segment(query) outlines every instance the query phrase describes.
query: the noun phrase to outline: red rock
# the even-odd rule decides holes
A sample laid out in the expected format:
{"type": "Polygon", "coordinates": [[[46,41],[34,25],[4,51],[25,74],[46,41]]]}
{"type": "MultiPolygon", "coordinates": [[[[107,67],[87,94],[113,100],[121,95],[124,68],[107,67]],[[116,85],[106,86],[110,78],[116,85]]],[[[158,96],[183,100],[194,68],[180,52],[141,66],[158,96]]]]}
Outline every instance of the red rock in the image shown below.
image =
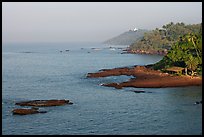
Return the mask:
{"type": "Polygon", "coordinates": [[[67,104],[74,104],[68,100],[34,100],[30,101],[20,102],[16,103],[16,105],[25,106],[35,106],[40,107],[55,106],[59,106],[67,104]]]}
{"type": "Polygon", "coordinates": [[[35,107],[31,108],[25,108],[15,109],[12,111],[14,115],[24,115],[31,114],[42,113],[46,113],[46,111],[39,111],[38,108],[33,108],[35,107]]]}
{"type": "Polygon", "coordinates": [[[111,83],[107,84],[103,84],[102,86],[115,87],[117,89],[122,89],[122,86],[117,83],[111,83]]]}
{"type": "Polygon", "coordinates": [[[127,68],[128,67],[122,68],[118,68],[110,69],[94,73],[88,73],[90,74],[86,77],[94,78],[101,77],[113,76],[126,75],[130,76],[129,75],[135,76],[135,78],[133,78],[128,81],[120,83],[115,83],[103,84],[103,86],[116,87],[114,88],[120,89],[123,87],[127,87],[146,88],[154,88],[173,87],[194,86],[198,86],[202,85],[202,77],[194,77],[192,78],[188,76],[174,76],[169,74],[163,73],[160,71],[154,70],[149,67],[143,66],[133,66],[135,67],[127,68]]]}

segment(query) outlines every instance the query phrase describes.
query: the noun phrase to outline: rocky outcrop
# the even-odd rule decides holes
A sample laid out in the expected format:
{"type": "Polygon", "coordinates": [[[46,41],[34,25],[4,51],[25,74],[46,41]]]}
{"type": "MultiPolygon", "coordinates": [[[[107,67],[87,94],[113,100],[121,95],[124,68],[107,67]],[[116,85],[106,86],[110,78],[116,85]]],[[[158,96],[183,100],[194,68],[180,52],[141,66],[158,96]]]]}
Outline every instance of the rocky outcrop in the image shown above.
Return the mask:
{"type": "Polygon", "coordinates": [[[46,111],[39,111],[39,108],[33,107],[31,108],[21,108],[12,110],[12,113],[15,115],[24,115],[31,114],[42,113],[46,113],[46,111]]]}
{"type": "Polygon", "coordinates": [[[127,68],[128,67],[120,68],[108,69],[104,69],[98,72],[94,73],[88,73],[87,77],[90,78],[106,77],[111,76],[117,76],[124,75],[133,76],[136,78],[131,78],[131,79],[125,82],[117,83],[112,83],[102,84],[102,86],[114,87],[118,89],[122,89],[124,87],[146,88],[156,88],[173,87],[192,86],[198,86],[202,85],[202,77],[198,77],[180,76],[175,76],[167,73],[163,73],[160,71],[151,69],[151,67],[149,66],[133,66],[135,67],[131,67],[127,68]]]}
{"type": "Polygon", "coordinates": [[[102,84],[102,86],[113,87],[115,87],[117,89],[122,89],[122,86],[120,84],[116,83],[111,83],[107,84],[102,84]]]}
{"type": "Polygon", "coordinates": [[[55,106],[59,106],[67,104],[74,104],[68,100],[33,100],[31,101],[27,101],[15,103],[15,105],[26,106],[31,106],[42,107],[55,106]]]}
{"type": "Polygon", "coordinates": [[[34,106],[31,108],[20,108],[12,110],[12,113],[15,115],[23,115],[32,114],[41,113],[45,113],[48,111],[39,111],[39,108],[36,107],[43,107],[56,106],[60,106],[68,104],[74,104],[68,100],[63,99],[65,100],[63,100],[38,100],[24,101],[15,103],[15,105],[24,106],[34,106]]]}
{"type": "Polygon", "coordinates": [[[126,75],[131,75],[130,72],[130,68],[124,67],[126,68],[121,68],[107,69],[103,69],[98,72],[94,73],[88,73],[87,76],[88,77],[94,78],[101,77],[113,76],[126,75]]]}

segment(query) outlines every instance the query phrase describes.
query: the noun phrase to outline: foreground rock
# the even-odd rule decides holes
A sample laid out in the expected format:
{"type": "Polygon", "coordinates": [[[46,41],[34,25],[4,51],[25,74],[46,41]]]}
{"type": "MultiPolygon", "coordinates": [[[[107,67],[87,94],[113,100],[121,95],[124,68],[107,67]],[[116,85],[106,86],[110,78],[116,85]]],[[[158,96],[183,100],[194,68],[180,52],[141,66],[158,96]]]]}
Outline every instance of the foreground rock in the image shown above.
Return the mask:
{"type": "Polygon", "coordinates": [[[118,89],[120,89],[124,87],[146,88],[156,88],[173,87],[192,86],[197,86],[202,85],[202,79],[201,77],[181,76],[175,76],[167,73],[163,73],[160,71],[154,70],[147,66],[133,66],[135,67],[126,68],[128,67],[120,68],[108,69],[104,69],[98,72],[94,73],[88,73],[87,76],[89,78],[95,78],[113,76],[117,76],[124,75],[133,76],[136,78],[132,78],[128,81],[120,83],[111,83],[103,84],[103,86],[114,87],[118,89]]]}
{"type": "Polygon", "coordinates": [[[15,109],[12,111],[14,115],[24,115],[31,114],[42,113],[46,113],[46,111],[39,111],[39,108],[33,107],[31,108],[27,108],[15,109]]]}
{"type": "Polygon", "coordinates": [[[28,101],[15,103],[15,105],[26,106],[31,106],[42,107],[55,106],[59,106],[67,104],[74,104],[68,100],[31,100],[33,101],[28,101]]]}

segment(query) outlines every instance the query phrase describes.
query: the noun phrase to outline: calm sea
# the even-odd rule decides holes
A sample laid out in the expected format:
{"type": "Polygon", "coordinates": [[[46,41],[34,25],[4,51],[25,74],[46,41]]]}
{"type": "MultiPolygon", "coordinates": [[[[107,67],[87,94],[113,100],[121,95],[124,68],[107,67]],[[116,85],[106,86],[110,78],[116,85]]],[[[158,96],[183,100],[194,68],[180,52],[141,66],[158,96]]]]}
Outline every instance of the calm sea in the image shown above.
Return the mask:
{"type": "Polygon", "coordinates": [[[64,135],[68,134],[75,135],[99,134],[108,135],[131,135],[135,134],[140,135],[160,135],[164,135],[168,134],[173,135],[198,135],[202,134],[202,104],[195,105],[194,102],[202,100],[202,86],[190,87],[168,88],[125,88],[120,90],[109,87],[99,86],[103,83],[125,81],[132,77],[125,76],[98,78],[86,78],[86,74],[90,72],[95,72],[101,69],[138,65],[145,65],[159,61],[163,57],[156,55],[145,55],[121,54],[121,47],[117,46],[111,48],[107,45],[95,43],[35,43],[31,44],[3,44],[2,61],[2,135],[18,134],[37,135],[41,134],[46,135],[64,135]],[[22,116],[16,115],[12,115],[11,111],[15,108],[21,108],[15,105],[15,102],[35,99],[70,99],[75,104],[62,106],[40,108],[40,110],[46,110],[48,113],[42,113],[22,116]],[[143,90],[148,91],[145,93],[135,93],[134,90],[143,90]]]}

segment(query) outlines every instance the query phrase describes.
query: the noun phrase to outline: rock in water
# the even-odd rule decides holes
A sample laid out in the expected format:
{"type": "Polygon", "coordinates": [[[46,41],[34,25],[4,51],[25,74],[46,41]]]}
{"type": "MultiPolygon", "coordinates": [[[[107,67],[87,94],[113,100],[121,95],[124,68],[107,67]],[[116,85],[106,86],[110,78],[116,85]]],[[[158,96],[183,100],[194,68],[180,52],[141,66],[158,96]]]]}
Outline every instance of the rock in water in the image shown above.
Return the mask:
{"type": "Polygon", "coordinates": [[[55,106],[59,106],[67,104],[74,104],[68,100],[31,100],[33,101],[28,101],[15,103],[16,105],[25,106],[33,106],[42,107],[55,106]]]}
{"type": "Polygon", "coordinates": [[[201,101],[197,101],[193,104],[202,104],[202,100],[201,101]]]}
{"type": "Polygon", "coordinates": [[[27,108],[15,109],[12,111],[14,115],[24,115],[31,114],[42,113],[46,113],[46,111],[41,111],[37,110],[40,108],[36,108],[32,107],[33,108],[27,108]]]}
{"type": "Polygon", "coordinates": [[[136,93],[145,93],[145,91],[141,90],[137,90],[139,91],[133,91],[136,93]]]}
{"type": "Polygon", "coordinates": [[[122,86],[117,83],[111,83],[107,84],[102,84],[102,86],[115,87],[117,89],[122,89],[122,86]]]}

